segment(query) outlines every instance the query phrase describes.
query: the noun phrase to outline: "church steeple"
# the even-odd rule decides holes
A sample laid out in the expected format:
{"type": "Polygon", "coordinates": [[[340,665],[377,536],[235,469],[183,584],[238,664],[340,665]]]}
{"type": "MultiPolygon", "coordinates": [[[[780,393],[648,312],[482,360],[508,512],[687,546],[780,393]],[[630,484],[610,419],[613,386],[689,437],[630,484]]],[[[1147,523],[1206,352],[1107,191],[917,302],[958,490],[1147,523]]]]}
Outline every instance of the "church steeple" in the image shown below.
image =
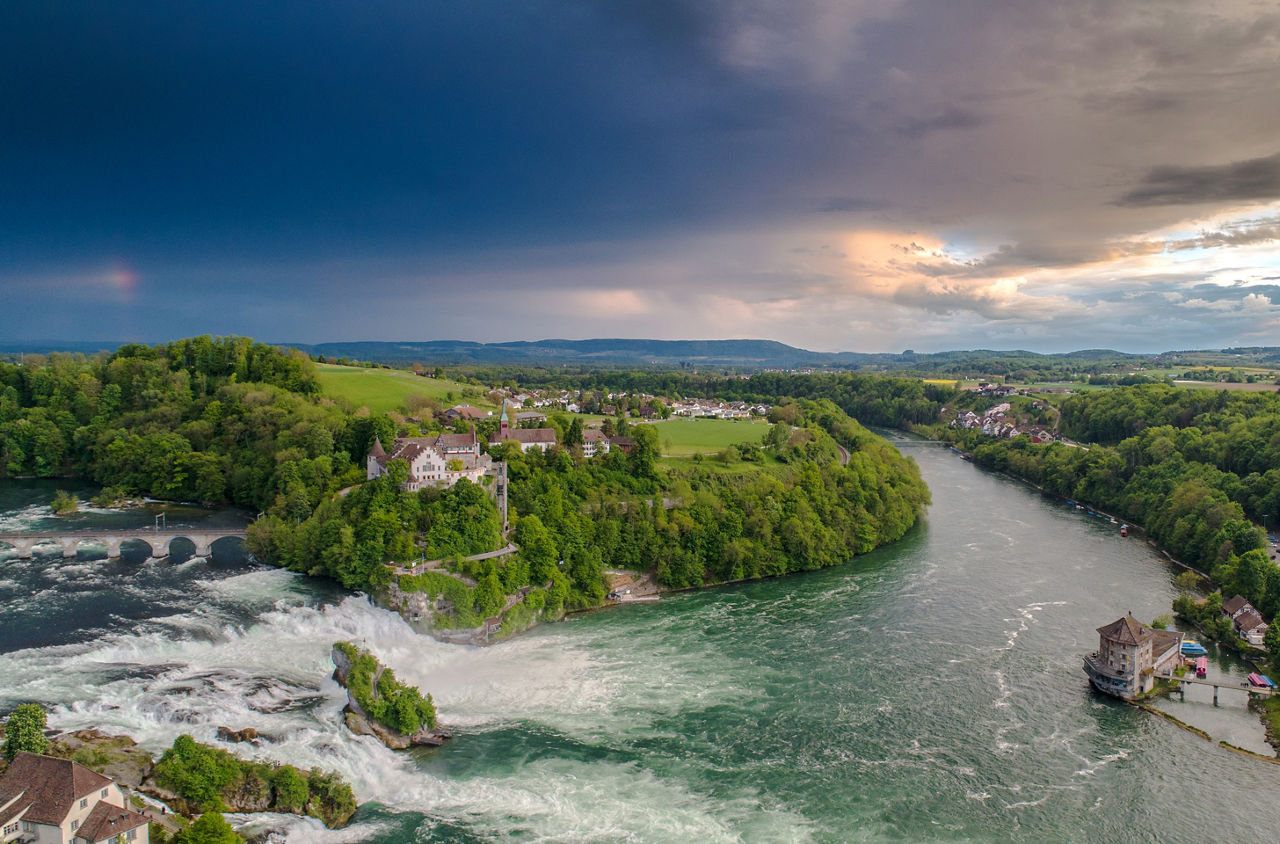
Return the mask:
{"type": "Polygon", "coordinates": [[[508,435],[510,424],[506,401],[503,400],[500,418],[499,437],[500,440],[506,440],[508,435]]]}

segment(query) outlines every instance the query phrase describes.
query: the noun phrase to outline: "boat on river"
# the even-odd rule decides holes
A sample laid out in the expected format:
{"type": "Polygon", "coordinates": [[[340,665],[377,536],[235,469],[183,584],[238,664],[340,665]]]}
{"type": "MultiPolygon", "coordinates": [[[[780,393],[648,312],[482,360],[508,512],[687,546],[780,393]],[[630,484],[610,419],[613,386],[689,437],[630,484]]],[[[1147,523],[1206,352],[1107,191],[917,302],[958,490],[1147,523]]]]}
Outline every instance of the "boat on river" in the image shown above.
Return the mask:
{"type": "Polygon", "coordinates": [[[1207,676],[1207,657],[1201,656],[1196,659],[1195,666],[1195,672],[1197,677],[1204,678],[1207,676]]]}
{"type": "Polygon", "coordinates": [[[1191,639],[1187,639],[1182,642],[1181,647],[1181,653],[1185,656],[1202,656],[1207,655],[1207,649],[1202,645],[1196,641],[1191,639]]]}
{"type": "Polygon", "coordinates": [[[1127,525],[1122,524],[1120,530],[1120,534],[1123,538],[1128,536],[1128,530],[1127,525]]]}
{"type": "Polygon", "coordinates": [[[1250,685],[1260,688],[1275,689],[1277,685],[1268,677],[1255,672],[1248,675],[1247,679],[1250,685]]]}

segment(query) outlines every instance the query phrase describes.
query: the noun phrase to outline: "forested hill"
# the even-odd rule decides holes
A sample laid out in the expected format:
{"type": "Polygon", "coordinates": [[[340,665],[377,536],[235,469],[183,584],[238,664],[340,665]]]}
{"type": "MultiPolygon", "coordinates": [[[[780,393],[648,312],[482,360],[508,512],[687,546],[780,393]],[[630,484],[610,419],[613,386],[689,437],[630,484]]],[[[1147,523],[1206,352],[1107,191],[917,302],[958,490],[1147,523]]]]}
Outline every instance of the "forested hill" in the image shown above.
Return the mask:
{"type": "Polygon", "coordinates": [[[676,588],[832,566],[904,535],[929,499],[916,466],[825,399],[792,401],[759,447],[736,462],[695,461],[683,470],[663,468],[655,425],[615,423],[633,446],[587,459],[578,441],[526,454],[510,442],[490,448],[493,458],[507,462],[516,554],[469,562],[463,558],[499,549],[507,540],[488,488],[493,478],[407,493],[399,486],[408,464],[391,460],[388,476],[366,482],[364,460],[373,440],[441,434],[446,424],[438,406],[376,414],[321,395],[311,359],[243,338],[200,337],[153,347],[132,345],[95,357],[57,355],[0,366],[0,475],[83,476],[111,488],[104,497],[137,496],[243,505],[265,513],[249,530],[249,545],[258,558],[363,589],[392,586],[390,564],[439,559],[449,563],[394,582],[404,594],[426,593],[450,614],[454,626],[474,626],[500,612],[522,616],[526,625],[548,613],[599,605],[607,596],[606,567],[629,569],[676,588]]]}

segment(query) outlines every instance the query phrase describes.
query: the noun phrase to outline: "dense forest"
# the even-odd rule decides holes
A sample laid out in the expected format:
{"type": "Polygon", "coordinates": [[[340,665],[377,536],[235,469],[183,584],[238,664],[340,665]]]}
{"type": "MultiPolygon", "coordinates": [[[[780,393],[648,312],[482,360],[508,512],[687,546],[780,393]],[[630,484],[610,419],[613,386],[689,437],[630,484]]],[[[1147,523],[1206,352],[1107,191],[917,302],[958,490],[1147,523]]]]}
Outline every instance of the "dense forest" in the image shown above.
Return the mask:
{"type": "Polygon", "coordinates": [[[54,477],[77,474],[122,492],[165,499],[237,504],[260,510],[275,508],[292,515],[309,514],[327,492],[364,476],[352,455],[363,456],[374,434],[376,419],[356,418],[337,405],[317,400],[318,386],[310,360],[247,339],[199,337],[154,347],[127,345],[109,355],[92,357],[57,355],[19,365],[0,364],[0,475],[54,477]]]}

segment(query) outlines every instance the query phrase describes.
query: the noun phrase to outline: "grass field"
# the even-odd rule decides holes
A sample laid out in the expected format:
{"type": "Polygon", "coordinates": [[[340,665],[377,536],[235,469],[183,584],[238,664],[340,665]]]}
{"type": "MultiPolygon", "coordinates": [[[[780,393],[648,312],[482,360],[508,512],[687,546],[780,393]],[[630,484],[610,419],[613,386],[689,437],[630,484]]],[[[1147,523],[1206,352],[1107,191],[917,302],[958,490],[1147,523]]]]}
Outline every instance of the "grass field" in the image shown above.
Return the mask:
{"type": "Polygon", "coordinates": [[[672,457],[686,457],[696,453],[713,454],[729,446],[744,442],[759,444],[770,427],[768,423],[762,422],[704,419],[673,418],[664,421],[652,423],[657,431],[662,455],[672,457]]]}
{"type": "Polygon", "coordinates": [[[485,410],[497,410],[484,397],[485,391],[481,388],[448,380],[419,377],[408,371],[383,369],[372,369],[317,363],[317,373],[324,393],[331,396],[348,398],[356,407],[367,406],[372,412],[379,413],[398,409],[409,395],[421,395],[436,399],[446,407],[462,403],[470,404],[485,410]]]}
{"type": "Polygon", "coordinates": [[[767,455],[762,462],[745,462],[723,463],[715,457],[707,457],[699,462],[690,457],[662,457],[658,462],[659,466],[683,475],[687,475],[697,470],[713,470],[720,473],[743,475],[758,473],[767,473],[781,477],[794,470],[789,466],[767,455]]]}

